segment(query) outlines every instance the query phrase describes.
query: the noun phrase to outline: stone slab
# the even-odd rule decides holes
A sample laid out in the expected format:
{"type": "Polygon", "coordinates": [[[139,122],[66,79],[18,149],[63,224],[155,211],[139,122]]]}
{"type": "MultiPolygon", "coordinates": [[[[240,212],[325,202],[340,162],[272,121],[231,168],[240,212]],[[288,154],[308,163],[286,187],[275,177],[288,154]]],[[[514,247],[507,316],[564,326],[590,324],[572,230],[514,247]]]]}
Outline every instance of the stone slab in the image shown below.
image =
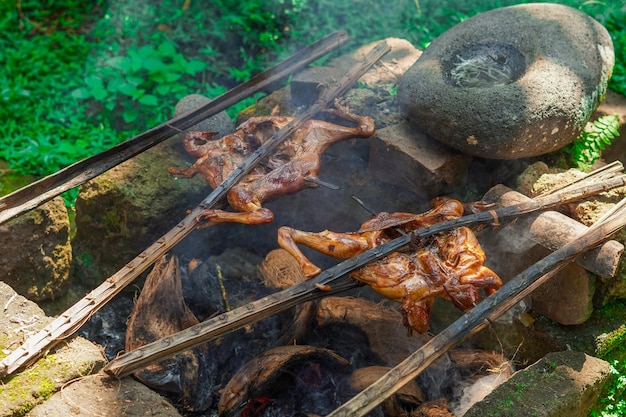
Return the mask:
{"type": "Polygon", "coordinates": [[[137,417],[142,416],[165,417],[180,417],[181,415],[172,404],[156,393],[139,382],[129,377],[115,380],[101,373],[86,377],[69,384],[43,404],[35,407],[26,417],[51,417],[64,416],[87,417],[99,416],[114,417],[137,417]]]}
{"type": "Polygon", "coordinates": [[[610,365],[603,360],[575,351],[553,352],[525,369],[517,372],[506,382],[497,388],[482,401],[476,404],[466,413],[464,417],[487,417],[491,416],[508,417],[587,417],[589,411],[598,399],[609,376],[610,365]]]}
{"type": "MultiPolygon", "coordinates": [[[[26,369],[2,381],[0,385],[0,417],[21,416],[62,388],[67,382],[99,370],[104,366],[105,360],[100,348],[83,338],[75,337],[63,343],[26,369]]],[[[4,357],[16,348],[28,337],[43,328],[50,320],[36,304],[17,294],[5,283],[0,281],[0,307],[4,311],[0,316],[0,358],[4,357]]]]}
{"type": "Polygon", "coordinates": [[[435,141],[405,121],[401,123],[381,129],[370,140],[370,151],[369,170],[371,175],[385,182],[406,188],[420,195],[431,197],[442,194],[459,185],[466,176],[472,158],[459,152],[450,149],[435,141]]]}

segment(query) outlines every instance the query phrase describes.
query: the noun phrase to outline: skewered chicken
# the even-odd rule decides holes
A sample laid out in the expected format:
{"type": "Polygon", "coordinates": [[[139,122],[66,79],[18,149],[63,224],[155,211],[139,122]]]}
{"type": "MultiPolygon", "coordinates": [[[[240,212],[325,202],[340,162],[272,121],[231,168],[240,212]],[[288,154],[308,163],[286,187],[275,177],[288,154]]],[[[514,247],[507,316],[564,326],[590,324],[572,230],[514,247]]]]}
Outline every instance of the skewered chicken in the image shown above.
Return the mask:
{"type": "MultiPolygon", "coordinates": [[[[213,209],[206,210],[198,217],[201,222],[199,227],[208,227],[211,223],[232,222],[251,224],[269,223],[273,220],[273,213],[268,209],[261,206],[263,202],[285,194],[294,193],[302,189],[319,185],[318,175],[321,165],[320,156],[327,148],[338,141],[354,138],[371,136],[375,130],[374,121],[369,117],[355,115],[335,100],[335,109],[327,109],[326,112],[336,115],[348,121],[356,123],[357,127],[349,127],[319,120],[308,120],[286,141],[279,146],[274,154],[262,161],[236,185],[229,190],[227,197],[230,206],[238,212],[213,209]]],[[[190,132],[185,136],[184,145],[187,152],[198,160],[189,167],[168,168],[168,172],[190,178],[199,173],[212,188],[216,187],[236,169],[253,152],[293,119],[273,114],[269,116],[253,117],[241,124],[235,132],[220,139],[213,139],[217,133],[213,132],[190,132]]]]}
{"type": "MultiPolygon", "coordinates": [[[[479,288],[490,294],[502,286],[502,282],[496,273],[483,265],[486,257],[473,232],[468,227],[460,227],[450,231],[437,234],[409,252],[395,252],[349,274],[354,278],[360,280],[385,297],[400,302],[405,326],[420,333],[425,333],[429,327],[430,312],[436,296],[448,300],[464,311],[473,307],[480,299],[479,288]]],[[[356,233],[340,233],[325,231],[317,233],[301,231],[282,226],[278,231],[278,244],[295,257],[306,276],[311,277],[319,273],[320,269],[304,256],[296,244],[301,244],[327,255],[343,259],[352,257],[397,237],[400,232],[408,233],[439,222],[453,219],[462,215],[465,208],[474,211],[482,208],[481,203],[465,206],[458,200],[439,198],[433,201],[433,209],[423,214],[399,213],[381,213],[363,224],[356,233]]]]}

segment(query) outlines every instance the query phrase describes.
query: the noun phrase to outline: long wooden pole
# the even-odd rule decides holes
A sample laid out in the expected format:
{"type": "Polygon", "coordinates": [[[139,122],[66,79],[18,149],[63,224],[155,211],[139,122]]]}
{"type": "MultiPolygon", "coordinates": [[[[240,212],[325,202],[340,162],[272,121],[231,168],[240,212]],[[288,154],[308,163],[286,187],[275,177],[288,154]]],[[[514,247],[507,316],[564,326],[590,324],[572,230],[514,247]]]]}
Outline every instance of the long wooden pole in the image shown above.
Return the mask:
{"type": "Polygon", "coordinates": [[[558,249],[521,273],[441,332],[378,380],[327,416],[330,417],[361,417],[365,415],[418,375],[442,355],[457,344],[486,327],[490,321],[495,320],[539,286],[547,281],[561,268],[580,254],[596,246],[609,238],[612,234],[626,226],[626,210],[623,206],[600,224],[590,227],[582,236],[558,249]]]}
{"type": "Polygon", "coordinates": [[[390,50],[386,42],[382,42],[371,51],[335,85],[328,88],[314,105],[302,114],[295,118],[258,149],[254,153],[178,224],[127,264],[54,320],[43,329],[29,338],[18,348],[12,352],[0,362],[0,379],[39,359],[41,353],[50,348],[61,340],[71,336],[83,323],[144,271],[195,229],[198,215],[206,208],[210,208],[223,197],[231,186],[235,184],[262,159],[303,124],[336,98],[344,94],[371,66],[390,50]]]}
{"type": "Polygon", "coordinates": [[[0,198],[0,224],[5,222],[95,177],[185,129],[192,127],[201,121],[224,110],[246,98],[266,88],[273,83],[298,70],[347,42],[349,38],[345,30],[333,33],[304,49],[272,68],[261,73],[214,99],[205,105],[185,113],[96,155],[89,157],[0,198]]]}
{"type": "MultiPolygon", "coordinates": [[[[147,365],[171,356],[271,315],[285,310],[303,301],[326,295],[318,289],[329,285],[332,289],[343,276],[352,271],[402,248],[410,243],[412,235],[404,235],[385,244],[374,248],[324,271],[317,276],[284,290],[222,314],[162,339],[155,341],[118,357],[105,366],[104,370],[109,374],[119,377],[125,376],[147,365]]],[[[415,232],[418,237],[423,238],[457,227],[480,223],[489,223],[508,220],[533,211],[545,209],[593,195],[608,190],[626,185],[626,176],[622,175],[589,185],[582,184],[571,190],[552,194],[526,202],[493,210],[461,217],[452,221],[442,222],[415,232]]]]}

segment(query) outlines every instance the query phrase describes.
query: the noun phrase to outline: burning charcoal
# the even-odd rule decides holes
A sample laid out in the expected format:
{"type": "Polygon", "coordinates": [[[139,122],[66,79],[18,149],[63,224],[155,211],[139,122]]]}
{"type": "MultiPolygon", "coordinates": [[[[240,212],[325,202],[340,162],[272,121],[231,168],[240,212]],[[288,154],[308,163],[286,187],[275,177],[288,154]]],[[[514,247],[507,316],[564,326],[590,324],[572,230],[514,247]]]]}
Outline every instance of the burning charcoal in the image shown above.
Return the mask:
{"type": "Polygon", "coordinates": [[[220,416],[226,417],[243,416],[265,416],[308,415],[312,414],[326,415],[348,399],[350,395],[342,395],[347,383],[351,368],[348,361],[329,350],[301,345],[292,345],[272,349],[255,358],[241,368],[223,389],[218,408],[220,416]]]}
{"type": "MultiPolygon", "coordinates": [[[[336,142],[352,138],[371,136],[375,130],[373,118],[354,115],[336,101],[334,109],[325,110],[348,121],[357,123],[358,127],[349,127],[318,120],[309,120],[293,133],[291,139],[280,144],[274,154],[262,161],[236,185],[227,192],[229,205],[239,213],[207,208],[197,219],[202,221],[199,227],[206,227],[216,223],[231,222],[250,224],[258,224],[271,222],[274,216],[270,210],[262,207],[262,203],[282,195],[293,193],[305,188],[319,186],[318,174],[321,167],[321,154],[330,146],[336,142]]],[[[226,178],[231,174],[258,148],[293,119],[274,114],[270,116],[252,117],[240,125],[235,132],[220,139],[215,139],[216,132],[190,132],[185,136],[184,145],[187,152],[198,160],[189,167],[170,168],[168,172],[190,178],[199,173],[212,188],[216,188],[226,178]]]]}
{"type": "MultiPolygon", "coordinates": [[[[421,390],[415,381],[410,381],[392,396],[383,402],[382,407],[384,411],[384,415],[388,417],[398,417],[407,415],[407,409],[413,409],[425,401],[425,397],[421,390]]],[[[369,367],[361,368],[354,371],[351,375],[349,385],[352,390],[359,392],[366,388],[388,372],[392,368],[380,366],[371,366],[369,367]]]]}
{"type": "MultiPolygon", "coordinates": [[[[464,312],[478,303],[481,289],[490,295],[503,285],[496,273],[484,266],[486,256],[472,231],[466,227],[460,227],[449,231],[436,234],[407,253],[396,252],[351,273],[350,276],[369,285],[374,290],[387,298],[400,302],[404,325],[410,334],[413,330],[424,334],[429,328],[430,312],[436,296],[450,301],[464,312]]],[[[381,213],[363,224],[356,233],[340,233],[325,231],[317,233],[301,231],[282,226],[278,231],[278,244],[295,257],[307,277],[316,275],[321,271],[300,250],[296,244],[302,244],[326,255],[338,258],[350,258],[389,241],[403,233],[408,233],[442,221],[458,218],[466,211],[474,212],[488,207],[480,202],[464,205],[459,201],[447,198],[433,199],[433,209],[423,214],[401,213],[381,213]]]]}
{"type": "Polygon", "coordinates": [[[213,272],[209,264],[201,261],[193,260],[194,267],[188,267],[183,275],[182,284],[184,299],[186,303],[200,321],[206,320],[207,318],[225,311],[224,301],[222,295],[218,278],[213,272]]]}
{"type": "MultiPolygon", "coordinates": [[[[126,351],[129,351],[189,327],[199,322],[184,302],[177,257],[172,257],[168,260],[163,256],[156,264],[147,278],[129,321],[126,336],[126,351]]],[[[212,404],[211,391],[215,377],[215,370],[208,358],[208,351],[206,345],[202,345],[135,372],[134,374],[140,381],[153,388],[180,398],[184,407],[190,410],[205,410],[212,404]]]]}
{"type": "Polygon", "coordinates": [[[332,350],[349,361],[353,367],[357,368],[374,365],[379,365],[384,364],[382,360],[370,347],[367,334],[362,329],[347,322],[334,322],[315,328],[303,339],[303,343],[332,350]]]}

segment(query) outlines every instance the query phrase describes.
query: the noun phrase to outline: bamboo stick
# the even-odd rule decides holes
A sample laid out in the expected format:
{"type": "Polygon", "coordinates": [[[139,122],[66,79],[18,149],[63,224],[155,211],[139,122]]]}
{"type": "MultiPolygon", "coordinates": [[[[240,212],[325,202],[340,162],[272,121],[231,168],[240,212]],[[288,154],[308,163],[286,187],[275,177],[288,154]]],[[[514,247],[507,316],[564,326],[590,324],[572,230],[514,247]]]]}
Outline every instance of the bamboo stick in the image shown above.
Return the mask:
{"type": "Polygon", "coordinates": [[[210,208],[224,196],[230,188],[252,169],[257,162],[267,155],[285,139],[294,133],[299,127],[336,98],[344,94],[358,79],[364,73],[391,48],[383,41],[369,53],[336,84],[326,89],[318,101],[306,111],[294,119],[254,152],[250,157],[227,178],[177,225],[127,264],[54,320],[43,329],[29,338],[18,348],[12,352],[0,362],[0,378],[3,378],[38,359],[42,352],[50,348],[61,340],[72,335],[83,323],[144,271],[195,229],[198,215],[206,208],[210,208]]]}
{"type": "Polygon", "coordinates": [[[527,213],[545,209],[593,195],[608,190],[626,185],[626,175],[621,175],[588,185],[582,184],[571,190],[553,193],[524,203],[466,216],[450,221],[439,223],[417,231],[411,235],[405,235],[344,261],[312,278],[287,289],[215,317],[177,333],[143,346],[120,356],[105,366],[104,370],[109,374],[120,377],[130,374],[140,368],[178,353],[276,313],[283,311],[301,302],[323,296],[330,293],[320,292],[320,288],[329,286],[333,290],[337,283],[346,284],[339,280],[342,276],[375,260],[383,257],[408,245],[413,235],[422,238],[457,227],[480,223],[490,223],[508,220],[527,213]]]}
{"type": "Polygon", "coordinates": [[[438,358],[461,341],[485,328],[491,321],[496,319],[542,284],[549,280],[558,270],[579,255],[605,241],[614,233],[626,226],[626,208],[624,199],[619,208],[607,218],[591,227],[580,237],[555,251],[521,273],[441,332],[374,383],[327,416],[330,417],[360,417],[365,415],[407,383],[418,375],[438,358]]]}
{"type": "Polygon", "coordinates": [[[232,89],[203,106],[171,119],[166,122],[96,155],[86,158],[3,197],[0,200],[0,224],[5,222],[93,178],[185,129],[192,127],[201,121],[264,89],[273,83],[305,66],[347,42],[349,38],[345,31],[337,31],[304,49],[272,68],[261,73],[232,89]]]}

